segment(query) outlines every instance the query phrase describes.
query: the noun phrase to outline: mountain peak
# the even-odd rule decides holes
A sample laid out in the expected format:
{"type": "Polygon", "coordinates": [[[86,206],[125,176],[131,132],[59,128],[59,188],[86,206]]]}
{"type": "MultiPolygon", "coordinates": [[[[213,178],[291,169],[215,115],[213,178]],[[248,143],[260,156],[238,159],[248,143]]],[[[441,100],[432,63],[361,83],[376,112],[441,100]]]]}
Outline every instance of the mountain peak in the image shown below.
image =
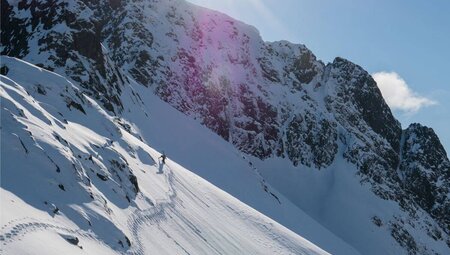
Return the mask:
{"type": "Polygon", "coordinates": [[[426,159],[427,162],[422,162],[426,164],[425,168],[432,169],[437,163],[448,161],[447,154],[437,135],[432,128],[423,125],[419,123],[412,123],[404,132],[404,149],[409,152],[412,156],[419,158],[426,159]]]}
{"type": "Polygon", "coordinates": [[[445,150],[432,128],[427,127],[417,123],[413,123],[403,132],[402,159],[400,167],[402,174],[404,184],[407,188],[407,191],[412,193],[424,210],[436,217],[446,230],[450,230],[450,221],[447,216],[450,212],[450,200],[448,196],[450,189],[450,163],[445,150]]]}

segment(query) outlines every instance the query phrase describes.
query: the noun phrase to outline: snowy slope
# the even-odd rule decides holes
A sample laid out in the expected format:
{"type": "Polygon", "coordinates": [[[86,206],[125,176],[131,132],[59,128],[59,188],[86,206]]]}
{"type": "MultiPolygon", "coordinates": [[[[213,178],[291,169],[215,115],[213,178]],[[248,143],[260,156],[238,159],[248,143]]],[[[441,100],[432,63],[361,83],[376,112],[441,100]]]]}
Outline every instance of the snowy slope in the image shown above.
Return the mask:
{"type": "Polygon", "coordinates": [[[417,253],[425,254],[432,250],[440,254],[448,254],[448,244],[438,238],[440,230],[438,226],[425,211],[419,210],[415,215],[416,221],[409,220],[410,214],[406,212],[397,204],[380,198],[371,192],[370,185],[361,185],[355,167],[344,160],[337,160],[330,166],[320,171],[303,166],[294,166],[283,160],[275,158],[263,161],[256,159],[251,160],[270,184],[317,221],[338,236],[350,243],[354,248],[367,254],[404,254],[405,246],[413,243],[417,253]],[[415,229],[428,229],[433,229],[428,235],[415,229]],[[406,245],[400,245],[392,239],[392,235],[406,245]]]}
{"type": "Polygon", "coordinates": [[[306,214],[268,184],[249,160],[247,156],[225,141],[219,136],[196,121],[181,113],[150,93],[145,93],[145,88],[136,85],[130,93],[124,92],[122,99],[131,109],[125,110],[122,116],[128,123],[132,123],[139,135],[153,147],[165,152],[181,164],[247,204],[323,248],[332,253],[339,254],[357,254],[358,252],[306,214]],[[141,100],[132,100],[133,93],[141,95],[141,100]]]}
{"type": "MultiPolygon", "coordinates": [[[[2,254],[54,254],[67,253],[110,254],[117,253],[152,254],[327,254],[323,250],[267,217],[263,215],[169,159],[165,165],[158,161],[159,152],[153,149],[128,132],[88,97],[79,93],[78,88],[63,77],[13,58],[1,57],[2,65],[8,68],[7,76],[1,76],[2,116],[2,131],[1,230],[2,254]],[[77,237],[79,248],[65,240],[77,237]],[[131,181],[134,175],[136,182],[131,181]]],[[[168,111],[166,117],[170,119],[174,115],[168,111]]],[[[258,193],[262,198],[266,193],[262,191],[258,193]]],[[[243,174],[242,178],[251,178],[243,174]]]]}
{"type": "MultiPolygon", "coordinates": [[[[442,254],[447,254],[448,248],[444,240],[432,237],[414,229],[432,229],[431,236],[439,236],[440,228],[426,212],[418,208],[415,225],[407,219],[411,216],[396,203],[382,199],[374,194],[368,184],[362,185],[356,166],[339,157],[329,166],[320,170],[302,165],[296,167],[288,160],[275,157],[263,160],[240,152],[194,120],[170,108],[164,103],[145,91],[143,87],[135,86],[134,92],[141,95],[143,112],[124,113],[123,117],[140,128],[139,134],[154,147],[167,152],[174,158],[200,175],[244,202],[334,254],[351,254],[349,250],[331,236],[322,231],[323,226],[364,254],[404,254],[405,248],[392,238],[391,232],[399,233],[399,239],[408,242],[417,238],[417,247],[424,247],[442,254]],[[281,203],[269,195],[261,197],[262,184],[254,180],[260,180],[274,193],[281,203]],[[405,227],[408,232],[394,229],[405,227]],[[316,225],[318,221],[322,226],[316,225]]],[[[345,145],[341,144],[338,153],[342,155],[345,145]]],[[[419,253],[428,253],[422,248],[417,248],[419,253]]],[[[126,102],[126,95],[121,99],[126,102]]],[[[133,105],[128,102],[123,105],[133,105]]]]}
{"type": "MultiPolygon", "coordinates": [[[[92,180],[95,187],[121,208],[140,197],[134,180],[140,177],[115,148],[115,141],[121,141],[123,130],[159,151],[166,151],[172,159],[233,196],[331,253],[350,254],[357,252],[365,254],[450,254],[450,160],[432,129],[415,124],[404,130],[392,114],[374,80],[363,68],[338,56],[332,63],[322,63],[306,46],[285,41],[264,42],[255,28],[223,14],[190,4],[183,0],[131,0],[127,1],[53,0],[2,0],[2,35],[1,54],[18,58],[67,78],[73,84],[66,90],[45,90],[46,82],[38,83],[31,76],[22,84],[36,101],[45,103],[45,111],[57,118],[54,127],[69,125],[66,132],[81,132],[99,143],[91,132],[102,135],[107,142],[99,148],[87,145],[83,140],[71,141],[78,146],[71,152],[64,141],[66,134],[57,131],[46,135],[64,156],[49,159],[43,169],[73,168],[75,176],[60,171],[58,185],[77,180],[88,186],[92,180]],[[91,152],[102,159],[88,156],[86,162],[74,154],[91,152]]],[[[33,142],[28,133],[11,128],[8,132],[20,138],[18,145],[33,142]]],[[[53,118],[38,110],[31,110],[49,126],[53,118]]],[[[133,155],[146,164],[154,164],[138,148],[133,155]]],[[[14,74],[2,68],[1,73],[9,77],[14,74]]],[[[51,173],[45,180],[55,178],[51,173]]],[[[84,198],[74,202],[83,204],[84,198]]]]}

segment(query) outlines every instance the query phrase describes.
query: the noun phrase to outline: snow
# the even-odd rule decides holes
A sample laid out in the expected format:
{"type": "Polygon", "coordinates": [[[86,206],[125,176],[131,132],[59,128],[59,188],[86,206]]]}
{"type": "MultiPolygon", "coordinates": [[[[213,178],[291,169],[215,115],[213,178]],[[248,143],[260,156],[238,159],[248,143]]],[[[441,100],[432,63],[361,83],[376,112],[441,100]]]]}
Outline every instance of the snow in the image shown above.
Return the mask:
{"type": "MultiPolygon", "coordinates": [[[[404,248],[392,239],[390,229],[392,224],[398,220],[406,222],[409,216],[397,203],[377,197],[371,190],[369,184],[361,184],[356,167],[341,158],[337,158],[329,167],[320,170],[304,166],[294,166],[289,162],[280,158],[272,158],[262,161],[256,158],[250,159],[268,182],[281,193],[318,222],[351,245],[359,251],[364,251],[364,254],[405,254],[404,248]],[[377,226],[371,221],[375,217],[382,219],[382,227],[377,226]]],[[[421,242],[426,244],[440,254],[447,254],[448,248],[443,240],[434,240],[407,224],[401,223],[405,228],[421,242]]],[[[421,210],[418,217],[422,219],[418,224],[425,226],[433,221],[421,210]]]]}
{"type": "MultiPolygon", "coordinates": [[[[9,68],[8,77],[1,76],[2,115],[1,208],[1,219],[2,225],[0,237],[2,254],[113,254],[118,253],[157,254],[328,254],[307,240],[228,194],[172,160],[172,151],[168,146],[169,157],[165,165],[157,161],[160,153],[116,124],[93,100],[76,98],[77,87],[62,77],[13,58],[2,57],[1,62],[9,68]],[[137,177],[140,192],[133,196],[132,186],[125,181],[126,173],[114,170],[109,162],[112,158],[116,160],[137,177]],[[65,106],[66,96],[81,103],[86,113],[65,106]],[[43,96],[35,91],[36,84],[44,84],[47,94],[43,96]],[[65,237],[75,237],[79,239],[78,246],[67,241],[65,237]],[[108,181],[101,180],[93,173],[102,173],[108,176],[108,181]],[[135,197],[128,203],[124,196],[135,197]],[[127,244],[127,237],[131,243],[131,248],[127,244]],[[57,185],[64,185],[64,190],[57,185]]],[[[257,180],[239,194],[243,196],[247,191],[254,200],[257,180]]],[[[233,186],[237,178],[229,178],[222,181],[222,186],[233,186]]],[[[209,166],[201,171],[214,170],[217,166],[212,158],[208,158],[209,166]]],[[[253,171],[243,172],[243,179],[256,180],[253,171]]],[[[150,110],[151,121],[158,122],[153,113],[170,107],[150,110]]],[[[259,195],[262,200],[271,201],[259,186],[259,195]]],[[[176,117],[168,111],[167,119],[176,117]]],[[[202,126],[201,131],[190,130],[194,133],[207,130],[202,126]]],[[[166,136],[171,126],[166,126],[166,136]]],[[[209,137],[219,140],[209,132],[209,137]]],[[[231,161],[228,167],[237,165],[231,161]]],[[[243,165],[245,161],[241,160],[237,164],[243,165]]],[[[241,157],[236,154],[232,160],[241,157]]]]}
{"type": "MultiPolygon", "coordinates": [[[[331,233],[275,190],[268,188],[280,199],[281,205],[273,196],[263,191],[262,178],[249,164],[248,156],[244,155],[229,143],[196,121],[172,108],[155,96],[149,93],[145,93],[145,89],[140,86],[133,86],[135,92],[140,94],[144,103],[143,110],[133,111],[127,116],[128,111],[124,111],[124,117],[140,127],[139,131],[142,136],[151,146],[167,153],[169,157],[175,159],[184,166],[240,200],[304,237],[330,252],[337,254],[358,254],[356,250],[331,233]],[[148,114],[148,119],[144,112],[148,114]]],[[[122,99],[125,105],[131,105],[127,100],[125,91],[122,99]]]]}

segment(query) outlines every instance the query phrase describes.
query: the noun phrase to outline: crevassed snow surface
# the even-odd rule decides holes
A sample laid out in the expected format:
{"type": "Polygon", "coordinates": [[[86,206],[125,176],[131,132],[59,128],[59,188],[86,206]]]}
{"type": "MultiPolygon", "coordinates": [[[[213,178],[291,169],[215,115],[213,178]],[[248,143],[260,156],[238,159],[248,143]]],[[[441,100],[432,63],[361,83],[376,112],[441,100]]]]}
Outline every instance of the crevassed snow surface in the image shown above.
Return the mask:
{"type": "MultiPolygon", "coordinates": [[[[120,253],[143,254],[328,254],[312,243],[248,206],[170,159],[172,153],[180,157],[181,163],[186,163],[187,168],[194,167],[197,161],[188,159],[197,156],[210,163],[206,168],[196,170],[213,179],[224,178],[219,186],[227,187],[239,184],[246,189],[231,195],[240,195],[244,200],[261,201],[263,208],[279,205],[279,201],[263,189],[260,178],[248,167],[249,171],[227,178],[227,174],[216,169],[228,168],[230,173],[247,162],[238,154],[230,155],[229,150],[223,151],[225,145],[220,144],[208,154],[208,149],[191,151],[198,147],[182,146],[183,142],[173,132],[182,130],[170,126],[178,124],[171,109],[160,102],[157,109],[137,104],[135,110],[146,111],[149,116],[148,132],[153,132],[154,144],[166,148],[170,158],[163,165],[158,159],[160,153],[141,140],[138,129],[129,126],[105,113],[93,100],[80,93],[77,87],[63,77],[14,58],[2,57],[1,63],[9,68],[7,76],[1,76],[0,92],[2,97],[1,122],[1,229],[0,238],[2,254],[111,254],[120,253]],[[132,176],[136,177],[139,190],[133,185],[132,176]],[[221,160],[228,161],[229,165],[219,166],[221,160]],[[178,148],[170,147],[177,141],[178,148]],[[157,116],[158,112],[164,112],[163,116],[157,116]],[[249,186],[241,185],[247,181],[249,186]]],[[[307,234],[318,239],[321,234],[329,238],[322,242],[336,250],[354,252],[353,250],[297,209],[285,217],[291,218],[295,214],[299,219],[288,219],[300,229],[303,223],[307,234]]],[[[282,214],[295,207],[277,195],[286,207],[278,214],[274,208],[272,217],[282,218],[282,214]]],[[[208,132],[197,145],[202,147],[213,134],[208,132]]],[[[191,130],[185,134],[194,135],[201,131],[191,130]]],[[[186,128],[203,128],[190,126],[186,128]]]]}

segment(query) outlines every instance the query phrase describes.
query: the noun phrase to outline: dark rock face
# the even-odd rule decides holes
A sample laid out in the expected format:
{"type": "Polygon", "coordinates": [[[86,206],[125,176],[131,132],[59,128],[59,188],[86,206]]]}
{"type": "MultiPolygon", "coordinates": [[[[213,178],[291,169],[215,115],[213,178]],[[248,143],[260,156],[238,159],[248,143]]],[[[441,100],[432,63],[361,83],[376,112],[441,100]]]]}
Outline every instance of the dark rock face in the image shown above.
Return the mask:
{"type": "Polygon", "coordinates": [[[119,97],[123,80],[121,74],[108,59],[103,52],[101,44],[101,20],[95,19],[92,11],[81,1],[76,1],[71,5],[67,2],[55,0],[49,1],[40,1],[34,0],[30,1],[22,0],[14,6],[10,5],[8,1],[2,0],[2,49],[0,54],[29,60],[39,66],[68,76],[83,86],[88,94],[101,101],[104,107],[111,112],[120,111],[122,107],[119,97]],[[21,14],[30,12],[29,16],[21,14]]]}
{"type": "Polygon", "coordinates": [[[135,175],[131,174],[130,173],[129,179],[134,188],[135,193],[138,193],[139,191],[139,186],[137,181],[137,177],[135,175]]]}
{"type": "Polygon", "coordinates": [[[360,67],[347,60],[340,58],[336,58],[332,64],[331,67],[339,70],[339,74],[335,77],[342,88],[339,92],[344,99],[352,102],[357,108],[361,117],[371,129],[389,142],[395,152],[397,152],[399,148],[399,144],[401,133],[400,123],[394,118],[390,109],[385,102],[376,84],[376,83],[370,75],[360,67]]]}
{"type": "Polygon", "coordinates": [[[408,251],[408,254],[417,254],[419,251],[419,247],[418,249],[417,244],[414,239],[410,234],[410,233],[403,228],[400,224],[396,223],[392,225],[391,230],[391,234],[394,239],[403,247],[408,251]]]}
{"type": "Polygon", "coordinates": [[[298,59],[295,60],[293,68],[291,71],[295,74],[296,77],[301,83],[306,84],[310,83],[313,79],[318,73],[315,66],[316,58],[309,50],[305,50],[307,51],[302,52],[298,59]]]}
{"type": "Polygon", "coordinates": [[[0,74],[3,75],[7,75],[9,71],[8,67],[7,66],[4,66],[0,67],[0,74]]]}
{"type": "Polygon", "coordinates": [[[294,117],[292,121],[290,122],[286,132],[287,142],[287,146],[286,150],[289,158],[296,166],[299,163],[308,166],[317,166],[318,168],[325,167],[330,164],[333,160],[337,151],[336,139],[337,140],[336,124],[325,119],[317,120],[315,116],[309,113],[308,113],[303,117],[300,115],[294,117]]]}
{"type": "Polygon", "coordinates": [[[13,56],[22,57],[28,54],[28,33],[25,28],[25,21],[16,17],[14,17],[13,6],[10,5],[7,0],[1,0],[1,43],[4,48],[1,53],[8,52],[13,56]],[[21,29],[16,29],[17,27],[21,27],[21,29]]]}
{"type": "Polygon", "coordinates": [[[400,170],[402,175],[402,182],[408,193],[412,195],[414,199],[420,206],[437,220],[448,235],[450,231],[450,200],[448,196],[450,193],[450,162],[444,149],[437,136],[432,129],[418,124],[411,124],[404,132],[402,154],[402,161],[400,166],[400,170]]]}
{"type": "Polygon", "coordinates": [[[325,86],[331,86],[336,89],[325,98],[327,110],[333,114],[340,126],[344,127],[347,132],[340,134],[340,141],[345,145],[344,158],[358,166],[362,181],[371,183],[373,192],[386,199],[398,199],[398,192],[399,180],[396,170],[399,163],[399,143],[401,136],[401,127],[399,122],[395,119],[371,76],[360,67],[342,58],[337,58],[325,68],[325,86]]]}

